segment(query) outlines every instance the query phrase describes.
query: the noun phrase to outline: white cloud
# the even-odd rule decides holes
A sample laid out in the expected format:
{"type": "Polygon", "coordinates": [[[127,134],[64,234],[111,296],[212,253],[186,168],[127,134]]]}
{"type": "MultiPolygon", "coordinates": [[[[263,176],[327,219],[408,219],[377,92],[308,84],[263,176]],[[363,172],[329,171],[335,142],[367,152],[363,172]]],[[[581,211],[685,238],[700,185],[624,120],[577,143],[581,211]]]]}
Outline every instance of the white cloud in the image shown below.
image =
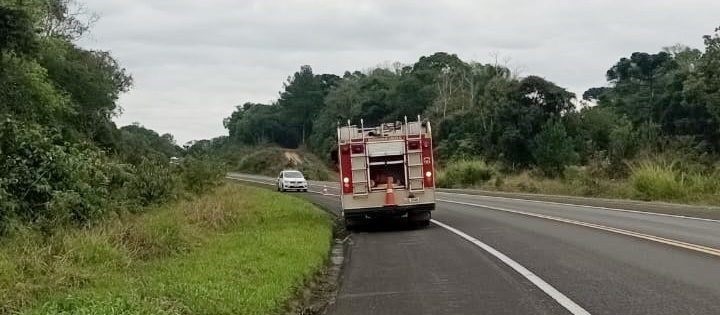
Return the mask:
{"type": "Polygon", "coordinates": [[[90,36],[80,43],[87,47],[110,50],[135,77],[135,88],[119,100],[125,112],[117,120],[120,125],[138,121],[160,133],[171,132],[180,142],[223,135],[222,119],[230,114],[236,105],[247,101],[268,102],[276,98],[284,80],[304,64],[310,64],[316,72],[342,73],[346,70],[364,69],[381,63],[396,61],[411,63],[421,56],[438,51],[457,53],[461,58],[490,63],[493,52],[511,58],[512,65],[523,69],[523,73],[540,75],[579,94],[589,87],[603,85],[605,72],[615,61],[636,51],[654,52],[677,42],[700,48],[702,35],[710,33],[719,23],[720,2],[713,0],[673,1],[579,1],[565,0],[543,1],[408,1],[315,1],[219,0],[209,1],[171,0],[86,0],[88,7],[102,17],[90,36]]]}

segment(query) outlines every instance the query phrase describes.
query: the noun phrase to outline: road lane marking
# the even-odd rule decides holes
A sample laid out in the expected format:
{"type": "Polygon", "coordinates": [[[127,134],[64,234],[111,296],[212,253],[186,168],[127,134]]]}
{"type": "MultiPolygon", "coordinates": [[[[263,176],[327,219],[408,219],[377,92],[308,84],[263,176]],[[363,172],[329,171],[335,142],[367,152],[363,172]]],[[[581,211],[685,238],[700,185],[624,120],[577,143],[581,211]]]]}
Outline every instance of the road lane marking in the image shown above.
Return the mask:
{"type": "Polygon", "coordinates": [[[485,208],[493,210],[518,214],[545,219],[560,222],[587,227],[605,231],[643,239],[652,241],[668,245],[696,251],[715,256],[720,257],[720,249],[670,239],[642,233],[598,224],[546,215],[511,209],[497,207],[442,199],[435,199],[438,201],[469,206],[485,208]]]}
{"type": "MultiPolygon", "coordinates": [[[[438,194],[461,195],[459,196],[479,197],[493,199],[497,199],[517,201],[537,203],[560,205],[564,206],[579,207],[605,210],[622,212],[669,217],[702,221],[720,223],[720,220],[688,216],[679,215],[644,211],[623,209],[606,207],[577,204],[571,204],[558,202],[526,199],[509,197],[491,196],[479,194],[472,194],[441,191],[437,191],[438,194]]],[[[442,189],[445,190],[453,190],[451,189],[442,189]]]]}
{"type": "Polygon", "coordinates": [[[494,256],[524,277],[547,294],[562,306],[574,315],[589,315],[590,313],[559,291],[532,272],[526,268],[494,248],[467,234],[452,227],[433,219],[432,222],[437,225],[457,235],[484,250],[494,256]]]}

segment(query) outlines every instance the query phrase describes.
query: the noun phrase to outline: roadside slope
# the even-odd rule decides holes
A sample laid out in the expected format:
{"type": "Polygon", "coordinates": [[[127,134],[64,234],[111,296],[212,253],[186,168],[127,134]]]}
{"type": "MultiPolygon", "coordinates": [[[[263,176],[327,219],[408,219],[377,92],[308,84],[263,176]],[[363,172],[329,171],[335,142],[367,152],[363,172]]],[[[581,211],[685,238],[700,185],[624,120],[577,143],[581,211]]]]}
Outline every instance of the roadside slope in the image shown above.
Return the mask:
{"type": "Polygon", "coordinates": [[[239,172],[276,177],[280,171],[287,169],[295,169],[301,171],[308,179],[315,180],[335,180],[337,176],[326,164],[323,159],[303,150],[286,149],[275,146],[267,146],[265,147],[250,147],[236,150],[233,154],[225,153],[224,157],[228,162],[231,169],[239,172]]]}

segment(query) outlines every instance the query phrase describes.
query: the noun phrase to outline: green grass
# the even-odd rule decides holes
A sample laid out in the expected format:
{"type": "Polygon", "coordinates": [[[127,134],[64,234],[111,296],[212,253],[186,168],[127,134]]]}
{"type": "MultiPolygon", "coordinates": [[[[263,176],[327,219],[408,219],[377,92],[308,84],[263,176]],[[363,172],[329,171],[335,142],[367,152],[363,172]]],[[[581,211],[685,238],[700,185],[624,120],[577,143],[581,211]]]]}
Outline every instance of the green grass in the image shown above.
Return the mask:
{"type": "Polygon", "coordinates": [[[330,246],[332,229],[329,216],[305,201],[265,190],[232,184],[228,184],[201,198],[164,206],[146,214],[117,219],[86,229],[64,231],[47,238],[31,230],[17,229],[13,236],[0,242],[0,314],[266,314],[281,313],[300,287],[324,266],[330,246]]]}
{"type": "Polygon", "coordinates": [[[647,200],[684,200],[691,192],[682,175],[673,169],[671,165],[667,165],[647,161],[643,161],[632,167],[632,172],[629,180],[637,194],[639,198],[647,200]]]}

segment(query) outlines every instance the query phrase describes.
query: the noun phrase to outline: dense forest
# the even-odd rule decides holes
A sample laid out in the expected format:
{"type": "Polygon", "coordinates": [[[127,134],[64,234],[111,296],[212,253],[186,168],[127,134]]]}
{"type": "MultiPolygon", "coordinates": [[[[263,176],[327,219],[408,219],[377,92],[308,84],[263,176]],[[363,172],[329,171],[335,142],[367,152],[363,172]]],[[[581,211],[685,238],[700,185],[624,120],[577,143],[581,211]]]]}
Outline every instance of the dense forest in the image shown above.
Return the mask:
{"type": "Polygon", "coordinates": [[[269,104],[245,103],[223,122],[230,136],[214,139],[215,144],[254,145],[272,143],[289,148],[302,147],[326,158],[333,147],[336,124],[349,119],[358,124],[361,117],[367,124],[400,120],[420,114],[434,123],[437,154],[444,165],[456,161],[479,160],[505,172],[529,170],[546,177],[564,177],[567,166],[587,166],[582,169],[606,178],[626,178],[637,161],[650,157],[661,158],[675,171],[702,174],[713,173],[720,148],[720,38],[717,29],[714,34],[704,36],[704,49],[696,49],[680,45],[671,46],[654,53],[636,52],[621,58],[606,71],[607,86],[591,88],[579,96],[538,75],[518,76],[505,64],[465,61],[452,54],[441,52],[421,57],[412,65],[396,64],[364,71],[346,72],[341,76],[313,73],[311,66],[305,66],[288,78],[276,102],[269,104]]]}
{"type": "Polygon", "coordinates": [[[0,235],[16,224],[35,226],[47,232],[59,226],[88,223],[107,214],[141,210],[145,206],[171,199],[203,182],[192,177],[217,180],[217,175],[205,166],[203,158],[189,157],[180,165],[170,165],[168,157],[184,155],[170,134],[160,135],[137,124],[118,128],[112,120],[120,111],[117,104],[118,97],[132,87],[132,77],[109,52],[81,48],[74,43],[87,32],[95,18],[72,0],[40,0],[22,1],[0,0],[0,235]]]}

